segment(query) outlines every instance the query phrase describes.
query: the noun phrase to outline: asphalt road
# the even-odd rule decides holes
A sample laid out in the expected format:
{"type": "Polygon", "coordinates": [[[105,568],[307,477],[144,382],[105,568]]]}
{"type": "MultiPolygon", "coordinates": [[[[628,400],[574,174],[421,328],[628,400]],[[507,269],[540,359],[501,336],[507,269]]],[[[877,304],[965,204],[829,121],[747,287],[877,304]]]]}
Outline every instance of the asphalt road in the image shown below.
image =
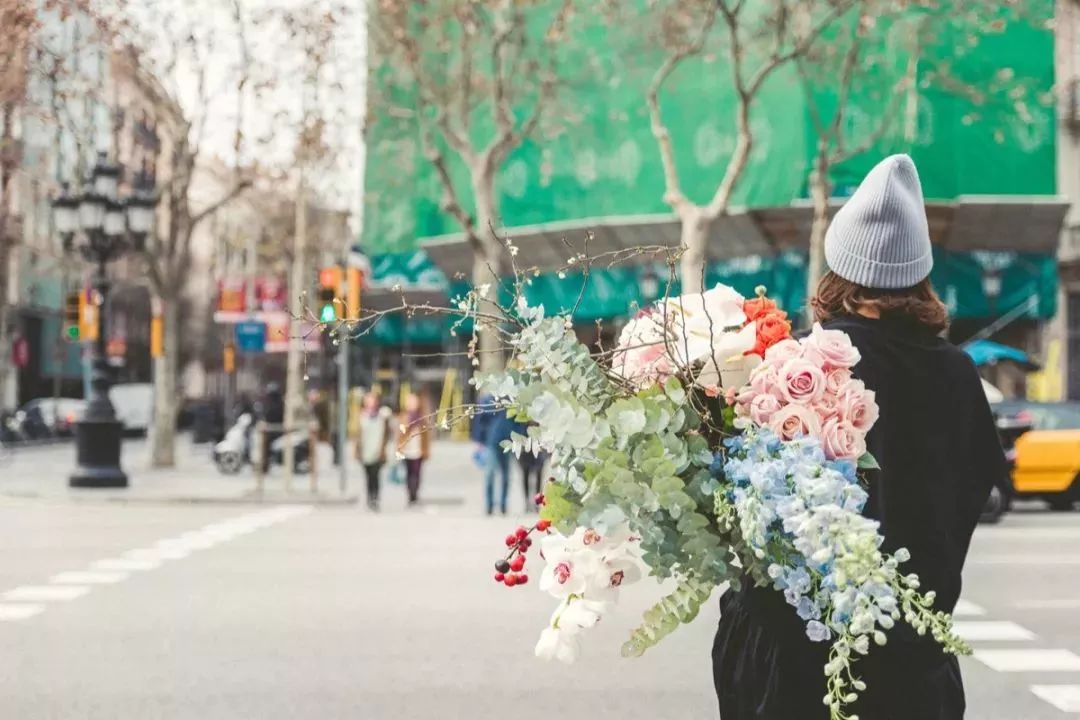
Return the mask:
{"type": "MultiPolygon", "coordinates": [[[[592,631],[576,666],[545,664],[532,657],[532,646],[553,605],[533,584],[511,590],[495,585],[489,571],[504,536],[517,520],[479,516],[479,480],[465,463],[449,462],[429,468],[444,485],[454,483],[471,502],[407,512],[397,487],[388,488],[384,513],[374,516],[359,507],[275,507],[0,499],[0,718],[89,720],[341,718],[375,719],[551,720],[716,718],[708,656],[717,613],[713,602],[697,621],[639,660],[621,660],[618,648],[657,590],[649,581],[630,588],[618,612],[592,631]]],[[[1080,715],[1080,514],[1053,514],[1035,506],[977,533],[966,575],[962,624],[978,653],[963,662],[969,701],[968,717],[977,720],[1042,720],[1080,715]]]]}

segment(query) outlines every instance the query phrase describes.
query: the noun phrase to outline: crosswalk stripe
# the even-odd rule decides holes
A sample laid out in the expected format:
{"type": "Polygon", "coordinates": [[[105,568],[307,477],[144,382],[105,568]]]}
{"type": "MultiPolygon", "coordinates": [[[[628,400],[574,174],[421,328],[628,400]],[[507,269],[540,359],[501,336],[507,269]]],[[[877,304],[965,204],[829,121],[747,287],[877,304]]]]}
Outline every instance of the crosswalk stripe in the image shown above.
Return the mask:
{"type": "Polygon", "coordinates": [[[1080,671],[1080,657],[1067,649],[981,649],[974,651],[974,658],[997,672],[1069,672],[1080,671]]]}
{"type": "Polygon", "coordinates": [[[1049,566],[1073,566],[1080,565],[1080,555],[1074,554],[1031,554],[1004,553],[1000,554],[990,554],[969,558],[966,564],[995,566],[1000,565],[1049,566]]]}
{"type": "Polygon", "coordinates": [[[110,584],[120,582],[128,577],[128,572],[112,571],[70,571],[57,574],[50,579],[50,583],[66,585],[81,585],[110,584]]]}
{"type": "Polygon", "coordinates": [[[1023,641],[1035,639],[1035,634],[1023,627],[1013,622],[1005,621],[954,621],[953,626],[954,630],[960,638],[970,642],[989,641],[1023,641]]]}
{"type": "Polygon", "coordinates": [[[91,568],[95,570],[110,571],[145,571],[155,569],[161,566],[161,561],[157,560],[122,558],[110,558],[97,561],[91,564],[91,568]]]}
{"type": "Polygon", "coordinates": [[[1037,696],[1062,711],[1068,713],[1080,713],[1080,685],[1033,685],[1030,689],[1037,696]]]}
{"type": "Polygon", "coordinates": [[[18,621],[27,619],[43,611],[44,606],[39,604],[21,604],[0,603],[0,621],[18,621]]]}
{"type": "Polygon", "coordinates": [[[63,601],[76,599],[88,593],[90,588],[85,586],[71,585],[48,585],[46,586],[25,586],[17,587],[4,593],[3,597],[8,600],[36,602],[63,601]]]}
{"type": "Polygon", "coordinates": [[[157,547],[153,548],[143,548],[125,552],[123,557],[127,559],[156,561],[181,559],[187,557],[191,552],[188,548],[164,547],[157,547]]]}
{"type": "Polygon", "coordinates": [[[1067,610],[1080,609],[1080,598],[1058,598],[1054,599],[1035,599],[1013,602],[1013,606],[1019,609],[1036,610],[1067,610]]]}
{"type": "Polygon", "coordinates": [[[953,617],[976,616],[985,616],[986,610],[980,606],[972,602],[960,598],[957,602],[953,612],[953,617]]]}

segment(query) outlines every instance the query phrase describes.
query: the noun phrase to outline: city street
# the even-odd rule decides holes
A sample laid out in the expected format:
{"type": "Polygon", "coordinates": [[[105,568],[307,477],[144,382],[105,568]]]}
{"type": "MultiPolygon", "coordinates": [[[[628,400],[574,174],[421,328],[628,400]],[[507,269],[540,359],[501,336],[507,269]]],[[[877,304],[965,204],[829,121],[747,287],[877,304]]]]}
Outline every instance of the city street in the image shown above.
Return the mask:
{"type": "MultiPolygon", "coordinates": [[[[708,655],[717,614],[715,603],[694,623],[639,660],[621,660],[618,647],[656,591],[649,580],[630,589],[618,613],[592,632],[575,667],[540,663],[531,650],[553,604],[534,584],[509,590],[489,578],[504,535],[518,520],[480,516],[480,484],[464,446],[439,445],[428,473],[432,492],[463,497],[465,504],[440,503],[409,513],[398,486],[385,487],[385,513],[372,516],[361,504],[342,506],[72,501],[61,495],[0,498],[0,717],[33,720],[52,718],[123,719],[429,718],[471,720],[616,717],[641,720],[715,718],[708,655]]],[[[958,625],[973,641],[977,656],[962,661],[973,720],[1043,720],[1080,714],[1080,517],[1031,506],[1007,516],[1002,525],[979,528],[971,555],[958,625]]],[[[37,453],[42,469],[68,447],[22,450],[20,464],[37,453]]],[[[214,481],[207,466],[193,465],[205,483],[214,481]]],[[[0,492],[8,484],[10,468],[0,468],[0,492]]]]}

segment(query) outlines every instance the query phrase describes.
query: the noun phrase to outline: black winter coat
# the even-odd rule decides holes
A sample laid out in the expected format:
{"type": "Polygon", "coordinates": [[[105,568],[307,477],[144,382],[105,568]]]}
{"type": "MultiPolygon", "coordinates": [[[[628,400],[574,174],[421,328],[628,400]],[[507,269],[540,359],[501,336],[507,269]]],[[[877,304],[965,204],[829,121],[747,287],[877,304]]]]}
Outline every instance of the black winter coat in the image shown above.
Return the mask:
{"type": "MultiPolygon", "coordinates": [[[[1007,471],[994,421],[973,362],[961,350],[926,330],[904,322],[851,316],[833,320],[826,327],[847,332],[863,357],[853,372],[875,392],[881,415],[866,440],[882,469],[868,474],[869,498],[864,514],[880,521],[886,552],[905,546],[912,556],[900,569],[919,574],[922,591],[937,591],[936,608],[951,612],[961,593],[961,573],[972,535],[992,485],[1001,481],[1007,471]]],[[[739,592],[728,591],[721,599],[722,616],[713,649],[714,677],[722,720],[815,720],[827,718],[824,671],[829,643],[812,643],[805,635],[804,625],[776,589],[751,587],[749,580],[739,592]]],[[[961,720],[966,706],[957,658],[945,655],[930,637],[919,637],[902,621],[888,633],[888,644],[857,660],[853,669],[869,686],[853,709],[864,720],[961,720]]]]}

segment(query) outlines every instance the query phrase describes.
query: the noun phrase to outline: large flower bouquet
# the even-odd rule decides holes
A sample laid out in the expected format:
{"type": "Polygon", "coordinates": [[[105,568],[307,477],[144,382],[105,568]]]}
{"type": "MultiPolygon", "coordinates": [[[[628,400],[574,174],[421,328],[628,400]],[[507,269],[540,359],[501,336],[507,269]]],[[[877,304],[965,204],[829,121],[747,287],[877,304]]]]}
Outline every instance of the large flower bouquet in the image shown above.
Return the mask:
{"type": "Polygon", "coordinates": [[[495,580],[510,586],[528,583],[525,562],[536,538],[545,563],[538,585],[559,601],[535,648],[538,656],[570,662],[578,656],[581,634],[614,609],[621,588],[647,575],[674,580],[674,589],[649,610],[622,649],[624,656],[639,656],[683,623],[690,622],[718,585],[737,586],[746,579],[781,593],[804,623],[810,640],[831,643],[823,694],[834,720],[848,718],[845,708],[865,686],[854,672],[854,660],[883,642],[896,621],[908,622],[920,634],[930,633],[948,652],[965,652],[947,614],[933,610],[933,592],[920,593],[918,577],[900,572],[908,552],[884,553],[877,523],[860,514],[867,499],[859,473],[876,465],[866,451],[866,435],[879,414],[874,396],[852,373],[860,354],[844,333],[816,327],[805,339],[793,340],[786,315],[761,290],[751,300],[722,285],[704,293],[665,299],[642,311],[626,326],[615,349],[595,355],[577,339],[565,317],[546,317],[542,307],[517,306],[521,328],[509,337],[515,358],[510,370],[479,377],[474,382],[529,425],[526,435],[512,435],[507,451],[551,453],[551,481],[543,492],[541,519],[506,536],[507,554],[496,563],[495,580]]]}

